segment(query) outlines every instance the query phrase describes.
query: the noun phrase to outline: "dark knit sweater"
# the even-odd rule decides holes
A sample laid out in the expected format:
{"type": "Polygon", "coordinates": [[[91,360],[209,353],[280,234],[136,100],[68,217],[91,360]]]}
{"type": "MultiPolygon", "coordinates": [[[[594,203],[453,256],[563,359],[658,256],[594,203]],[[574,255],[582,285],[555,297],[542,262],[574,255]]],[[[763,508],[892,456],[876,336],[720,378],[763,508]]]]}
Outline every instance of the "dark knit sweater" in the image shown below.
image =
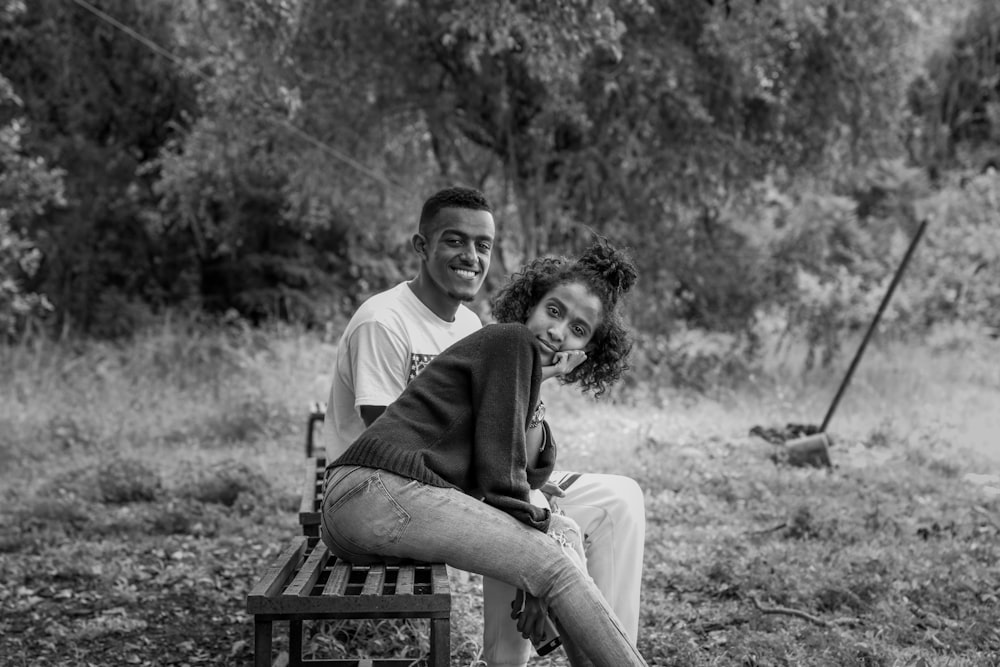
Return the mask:
{"type": "Polygon", "coordinates": [[[549,510],[533,506],[529,501],[529,488],[539,488],[548,478],[554,466],[556,450],[551,434],[547,432],[548,444],[540,454],[537,468],[527,466],[525,436],[542,380],[540,355],[531,331],[522,324],[491,324],[459,341],[434,358],[422,372],[408,384],[403,393],[329,466],[357,465],[385,470],[435,486],[457,488],[490,504],[538,530],[548,531],[549,510]]]}

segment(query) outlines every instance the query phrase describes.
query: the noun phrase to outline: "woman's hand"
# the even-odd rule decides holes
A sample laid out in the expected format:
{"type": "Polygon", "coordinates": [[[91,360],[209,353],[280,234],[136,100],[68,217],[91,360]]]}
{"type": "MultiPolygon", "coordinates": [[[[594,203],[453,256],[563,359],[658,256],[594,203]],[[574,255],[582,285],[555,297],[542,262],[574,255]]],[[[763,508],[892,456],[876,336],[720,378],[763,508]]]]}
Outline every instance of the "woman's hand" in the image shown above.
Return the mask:
{"type": "Polygon", "coordinates": [[[557,352],[554,356],[552,365],[542,367],[542,377],[543,381],[554,377],[561,377],[568,374],[586,360],[587,356],[583,350],[570,350],[557,352]]]}
{"type": "Polygon", "coordinates": [[[511,605],[512,609],[511,618],[517,620],[517,628],[524,638],[528,638],[537,643],[544,640],[548,607],[545,601],[519,589],[511,605]]]}

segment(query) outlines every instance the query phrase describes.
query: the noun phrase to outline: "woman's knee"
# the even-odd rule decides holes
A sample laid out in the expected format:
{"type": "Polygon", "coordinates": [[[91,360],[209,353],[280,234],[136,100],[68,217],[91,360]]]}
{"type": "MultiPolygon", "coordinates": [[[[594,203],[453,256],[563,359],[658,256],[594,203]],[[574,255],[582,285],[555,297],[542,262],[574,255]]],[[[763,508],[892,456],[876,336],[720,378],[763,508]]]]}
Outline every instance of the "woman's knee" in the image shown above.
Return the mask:
{"type": "Polygon", "coordinates": [[[579,561],[578,565],[585,568],[585,559],[584,536],[583,531],[577,522],[568,516],[557,514],[552,514],[549,528],[547,535],[565,551],[571,552],[571,557],[579,561]]]}
{"type": "Polygon", "coordinates": [[[545,556],[538,560],[539,566],[524,574],[527,589],[532,595],[550,600],[565,591],[582,585],[592,580],[586,569],[586,565],[583,559],[582,538],[579,527],[569,519],[551,528],[546,537],[549,541],[545,556]]]}

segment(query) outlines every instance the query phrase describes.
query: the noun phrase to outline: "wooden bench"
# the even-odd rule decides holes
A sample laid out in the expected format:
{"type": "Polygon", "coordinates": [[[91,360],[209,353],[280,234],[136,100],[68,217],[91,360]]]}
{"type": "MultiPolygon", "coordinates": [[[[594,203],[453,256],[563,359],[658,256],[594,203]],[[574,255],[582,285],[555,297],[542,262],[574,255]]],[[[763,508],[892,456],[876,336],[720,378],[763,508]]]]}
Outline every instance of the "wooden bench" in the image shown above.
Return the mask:
{"type": "Polygon", "coordinates": [[[353,565],[330,554],[318,537],[326,462],[325,455],[313,456],[314,426],[323,420],[326,405],[313,403],[310,410],[301,491],[299,518],[302,534],[289,544],[247,596],[247,610],[255,619],[255,667],[271,666],[272,633],[274,621],[289,622],[289,665],[321,667],[347,665],[390,667],[415,664],[413,659],[356,660],[348,659],[304,660],[302,656],[303,642],[303,621],[334,619],[395,618],[429,618],[430,627],[428,666],[447,667],[449,662],[451,593],[447,568],[442,562],[433,564],[410,561],[399,564],[381,563],[363,566],[353,565]]]}
{"type": "Polygon", "coordinates": [[[323,667],[344,666],[401,667],[416,664],[413,658],[369,660],[349,659],[304,660],[302,656],[303,640],[303,621],[328,619],[395,618],[427,618],[430,624],[428,667],[448,667],[450,652],[450,620],[451,596],[446,565],[409,562],[398,564],[380,563],[364,567],[336,559],[318,539],[300,536],[295,538],[273,562],[247,597],[247,612],[254,616],[255,667],[271,667],[272,623],[286,620],[289,624],[289,665],[323,667]]]}

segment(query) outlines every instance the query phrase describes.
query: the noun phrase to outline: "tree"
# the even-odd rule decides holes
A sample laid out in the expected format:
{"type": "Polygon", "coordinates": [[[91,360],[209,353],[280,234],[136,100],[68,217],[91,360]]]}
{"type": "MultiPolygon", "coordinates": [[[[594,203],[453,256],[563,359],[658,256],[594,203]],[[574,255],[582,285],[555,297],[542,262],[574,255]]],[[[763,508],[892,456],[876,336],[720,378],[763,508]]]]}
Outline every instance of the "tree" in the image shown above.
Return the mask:
{"type": "Polygon", "coordinates": [[[956,28],[928,58],[925,73],[914,81],[908,92],[909,109],[917,119],[910,131],[908,146],[913,160],[937,172],[944,168],[957,167],[979,170],[991,165],[1000,169],[1000,6],[989,0],[959,3],[965,15],[956,28]]]}
{"type": "MultiPolygon", "coordinates": [[[[411,226],[397,221],[412,216],[419,190],[399,183],[464,182],[487,189],[500,204],[500,267],[540,253],[569,250],[592,230],[634,241],[658,308],[644,310],[727,331],[745,328],[761,304],[773,297],[766,269],[773,249],[754,242],[754,221],[737,219],[759,205],[756,185],[769,178],[781,189],[796,181],[816,183],[902,151],[901,135],[893,130],[901,119],[903,88],[918,67],[911,44],[935,6],[886,0],[834,6],[824,2],[725,3],[725,7],[673,0],[540,3],[448,1],[323,3],[303,1],[280,28],[242,30],[265,53],[282,53],[281,65],[268,71],[271,88],[297,91],[297,122],[334,146],[343,147],[377,172],[406,178],[374,179],[334,164],[315,148],[297,157],[325,174],[320,184],[293,176],[286,192],[300,220],[329,201],[356,203],[358,210],[387,210],[373,223],[350,214],[325,218],[345,230],[345,257],[369,257],[364,237],[386,239],[411,226]],[[436,174],[419,174],[432,165],[436,174]]],[[[286,4],[273,0],[231,0],[233,16],[276,16],[286,4]]]]}
{"type": "Polygon", "coordinates": [[[26,129],[25,120],[21,113],[23,104],[14,92],[8,80],[0,74],[0,338],[12,339],[35,328],[34,324],[49,313],[52,307],[44,293],[38,292],[37,278],[43,259],[42,251],[25,231],[36,217],[44,215],[49,208],[64,205],[62,172],[49,167],[43,159],[25,154],[21,143],[26,129]]]}
{"type": "MultiPolygon", "coordinates": [[[[769,192],[815,191],[823,211],[863,228],[876,218],[850,210],[870,190],[856,178],[872,161],[900,158],[907,115],[902,94],[920,65],[921,36],[944,10],[930,0],[829,3],[824,0],[688,2],[681,0],[570,0],[540,3],[460,0],[186,0],[180,3],[107,0],[102,8],[184,61],[164,57],[73,3],[42,0],[0,18],[1,65],[23,98],[32,129],[23,136],[26,151],[66,170],[67,207],[33,218],[30,232],[46,253],[45,286],[61,314],[79,325],[113,334],[152,309],[173,304],[319,322],[408,273],[412,256],[404,250],[422,198],[442,184],[463,183],[485,189],[495,203],[502,242],[494,266],[502,272],[539,253],[572,251],[594,231],[633,245],[645,280],[636,317],[661,330],[676,319],[724,331],[746,331],[761,308],[783,301],[776,292],[803,264],[774,271],[775,257],[804,258],[786,247],[805,237],[788,232],[779,243],[762,225],[769,192]]],[[[887,236],[862,230],[851,242],[887,236]]]]}
{"type": "MultiPolygon", "coordinates": [[[[36,0],[30,3],[5,2],[7,10],[0,14],[0,67],[23,102],[23,116],[31,120],[21,137],[24,150],[63,170],[66,206],[50,209],[26,222],[25,232],[34,239],[47,260],[40,275],[44,291],[56,306],[56,322],[109,334],[126,332],[151,305],[166,302],[180,285],[170,267],[176,258],[160,254],[139,219],[152,200],[153,175],[140,171],[193,107],[190,86],[175,65],[76,4],[58,0],[36,0]]],[[[139,3],[128,0],[111,0],[101,3],[106,11],[155,41],[170,47],[172,3],[161,0],[139,3]]]]}

